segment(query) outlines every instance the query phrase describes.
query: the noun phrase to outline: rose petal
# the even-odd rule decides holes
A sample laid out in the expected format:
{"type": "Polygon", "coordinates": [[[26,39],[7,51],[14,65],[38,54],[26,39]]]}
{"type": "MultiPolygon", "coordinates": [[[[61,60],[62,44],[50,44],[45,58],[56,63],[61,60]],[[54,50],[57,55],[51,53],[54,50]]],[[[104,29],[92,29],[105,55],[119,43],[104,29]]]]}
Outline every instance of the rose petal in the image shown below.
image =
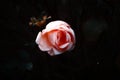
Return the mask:
{"type": "Polygon", "coordinates": [[[69,32],[69,27],[66,26],[71,26],[66,23],[66,22],[58,20],[59,21],[53,21],[47,24],[46,28],[46,32],[48,32],[54,29],[59,29],[68,30],[69,32]]]}
{"type": "Polygon", "coordinates": [[[53,51],[54,55],[58,55],[62,53],[63,52],[58,51],[57,49],[53,48],[53,51]]]}
{"type": "Polygon", "coordinates": [[[67,31],[66,33],[66,41],[71,41],[71,37],[69,33],[67,31]]]}
{"type": "Polygon", "coordinates": [[[47,39],[47,35],[46,34],[42,34],[40,31],[37,37],[36,42],[41,50],[43,51],[47,51],[51,49],[51,46],[47,39]]]}
{"type": "Polygon", "coordinates": [[[58,55],[62,53],[63,52],[61,52],[54,48],[52,48],[52,49],[48,51],[48,54],[51,56],[58,55]]]}
{"type": "Polygon", "coordinates": [[[41,36],[41,32],[39,32],[35,41],[38,45],[40,43],[39,39],[40,41],[41,36]]]}
{"type": "Polygon", "coordinates": [[[66,50],[70,50],[68,51],[73,50],[74,46],[75,45],[71,42],[70,42],[66,50]]]}
{"type": "Polygon", "coordinates": [[[52,45],[55,45],[55,41],[57,40],[57,34],[58,30],[55,30],[48,32],[48,36],[49,40],[52,45]]]}
{"type": "Polygon", "coordinates": [[[66,39],[66,32],[62,30],[59,30],[57,33],[56,45],[59,46],[67,42],[66,39]]]}
{"type": "Polygon", "coordinates": [[[70,43],[66,43],[64,44],[58,47],[63,48],[64,48],[68,46],[69,44],[70,43]]]}

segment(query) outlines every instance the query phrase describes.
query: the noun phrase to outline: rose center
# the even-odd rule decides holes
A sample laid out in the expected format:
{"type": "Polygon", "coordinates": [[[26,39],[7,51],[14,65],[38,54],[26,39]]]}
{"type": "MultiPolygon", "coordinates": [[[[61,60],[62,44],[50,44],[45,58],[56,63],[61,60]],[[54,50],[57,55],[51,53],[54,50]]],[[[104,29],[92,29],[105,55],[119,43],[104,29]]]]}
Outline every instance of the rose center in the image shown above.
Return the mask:
{"type": "Polygon", "coordinates": [[[66,40],[67,36],[65,31],[58,31],[57,34],[57,38],[56,42],[58,46],[60,46],[66,43],[67,43],[67,38],[66,40]]]}

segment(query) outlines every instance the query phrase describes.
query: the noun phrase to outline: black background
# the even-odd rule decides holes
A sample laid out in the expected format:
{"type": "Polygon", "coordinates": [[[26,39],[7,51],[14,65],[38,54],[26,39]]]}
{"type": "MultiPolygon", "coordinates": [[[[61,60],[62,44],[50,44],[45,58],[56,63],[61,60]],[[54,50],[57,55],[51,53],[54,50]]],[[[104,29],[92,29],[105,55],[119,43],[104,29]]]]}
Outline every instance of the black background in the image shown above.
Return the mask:
{"type": "Polygon", "coordinates": [[[1,1],[0,2],[0,28],[1,32],[0,45],[1,52],[0,53],[0,80],[56,80],[88,80],[92,79],[99,80],[106,79],[119,80],[120,78],[120,50],[119,52],[120,44],[119,35],[120,18],[119,13],[120,15],[120,5],[119,0],[22,0],[17,1],[13,0],[3,0],[1,1]],[[76,45],[74,49],[70,52],[66,52],[58,56],[52,56],[54,57],[49,56],[46,52],[42,52],[40,51],[35,43],[35,40],[38,32],[43,30],[39,28],[34,26],[29,26],[29,22],[31,17],[35,16],[36,17],[40,16],[43,13],[41,12],[45,12],[52,17],[48,22],[55,20],[63,20],[70,24],[74,31],[75,31],[76,39],[76,45]]]}

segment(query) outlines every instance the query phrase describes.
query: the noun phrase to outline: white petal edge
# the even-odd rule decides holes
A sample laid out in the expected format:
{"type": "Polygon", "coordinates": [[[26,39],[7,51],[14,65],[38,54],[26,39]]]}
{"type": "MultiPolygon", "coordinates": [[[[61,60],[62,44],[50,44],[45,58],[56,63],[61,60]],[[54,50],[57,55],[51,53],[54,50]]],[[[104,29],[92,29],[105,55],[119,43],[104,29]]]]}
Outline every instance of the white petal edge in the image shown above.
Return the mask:
{"type": "Polygon", "coordinates": [[[62,45],[61,44],[60,48],[64,48],[68,46],[69,44],[70,43],[66,43],[62,45]]]}
{"type": "Polygon", "coordinates": [[[40,44],[41,32],[39,32],[35,41],[37,44],[40,44]]]}
{"type": "Polygon", "coordinates": [[[53,47],[53,51],[54,55],[58,55],[62,53],[62,52],[59,51],[54,48],[53,47]]]}

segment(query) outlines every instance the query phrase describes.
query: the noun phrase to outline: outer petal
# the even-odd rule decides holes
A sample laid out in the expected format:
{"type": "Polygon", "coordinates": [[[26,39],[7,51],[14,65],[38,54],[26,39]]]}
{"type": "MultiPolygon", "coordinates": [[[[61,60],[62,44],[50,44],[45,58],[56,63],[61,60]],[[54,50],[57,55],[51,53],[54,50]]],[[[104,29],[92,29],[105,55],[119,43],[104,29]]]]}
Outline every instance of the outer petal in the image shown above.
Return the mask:
{"type": "Polygon", "coordinates": [[[46,28],[46,32],[50,31],[54,29],[60,29],[69,30],[70,26],[70,25],[63,21],[57,20],[58,21],[53,21],[47,24],[46,28]]]}
{"type": "Polygon", "coordinates": [[[36,39],[36,42],[41,50],[43,51],[47,51],[51,49],[51,46],[47,39],[47,34],[43,34],[40,32],[39,32],[36,39]]]}
{"type": "Polygon", "coordinates": [[[41,32],[39,32],[35,41],[37,44],[40,44],[41,32]]]}
{"type": "Polygon", "coordinates": [[[48,54],[52,56],[61,54],[63,52],[61,52],[54,48],[53,47],[51,51],[48,51],[48,54]]]}
{"type": "Polygon", "coordinates": [[[54,48],[53,49],[53,53],[56,55],[58,55],[62,53],[62,52],[59,51],[54,48]]]}

